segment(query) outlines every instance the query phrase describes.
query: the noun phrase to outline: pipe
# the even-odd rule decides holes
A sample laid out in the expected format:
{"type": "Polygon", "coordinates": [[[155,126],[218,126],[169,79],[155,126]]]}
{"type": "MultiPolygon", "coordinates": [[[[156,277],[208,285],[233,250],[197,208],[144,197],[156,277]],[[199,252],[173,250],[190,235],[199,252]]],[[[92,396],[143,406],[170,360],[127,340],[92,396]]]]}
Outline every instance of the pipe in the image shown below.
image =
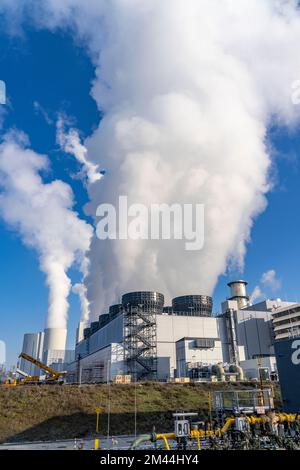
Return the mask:
{"type": "Polygon", "coordinates": [[[245,379],[244,371],[243,371],[242,367],[236,364],[231,364],[229,368],[229,372],[234,372],[238,373],[238,380],[240,381],[244,381],[245,379]]]}
{"type": "Polygon", "coordinates": [[[138,447],[143,443],[149,441],[151,441],[153,439],[153,435],[151,434],[146,435],[138,436],[131,445],[130,450],[134,450],[138,447]]]}
{"type": "Polygon", "coordinates": [[[170,450],[170,447],[166,436],[164,435],[163,434],[162,439],[163,439],[165,444],[166,450],[170,450]]]}
{"type": "MultiPolygon", "coordinates": [[[[220,438],[224,434],[226,434],[231,426],[235,424],[235,418],[231,417],[226,419],[226,421],[223,427],[215,430],[202,430],[194,429],[190,432],[189,437],[191,439],[197,439],[198,449],[201,449],[201,443],[200,439],[202,438],[215,436],[220,438]]],[[[253,424],[257,423],[261,424],[265,424],[276,419],[281,423],[285,422],[289,422],[300,421],[300,414],[291,414],[281,413],[272,417],[266,415],[258,417],[259,416],[246,416],[245,418],[248,420],[249,424],[253,424]]],[[[165,444],[166,449],[170,450],[168,439],[176,440],[176,437],[174,433],[164,434],[157,434],[153,433],[153,434],[144,435],[137,437],[130,447],[130,450],[133,450],[140,446],[143,443],[148,441],[155,442],[158,440],[163,440],[165,444]]]]}
{"type": "Polygon", "coordinates": [[[225,424],[221,430],[221,434],[225,434],[231,426],[231,425],[235,423],[235,419],[233,418],[228,418],[225,423],[225,424]]]}
{"type": "Polygon", "coordinates": [[[225,376],[225,372],[223,367],[222,364],[219,363],[219,364],[212,365],[211,371],[216,374],[218,378],[221,382],[225,382],[226,381],[225,376]]]}
{"type": "Polygon", "coordinates": [[[176,439],[175,435],[174,433],[162,434],[157,434],[153,433],[153,434],[144,435],[137,437],[130,447],[130,450],[133,450],[140,446],[142,443],[150,441],[152,442],[156,442],[158,440],[163,440],[165,444],[167,450],[170,450],[170,445],[169,447],[168,439],[176,439]]]}

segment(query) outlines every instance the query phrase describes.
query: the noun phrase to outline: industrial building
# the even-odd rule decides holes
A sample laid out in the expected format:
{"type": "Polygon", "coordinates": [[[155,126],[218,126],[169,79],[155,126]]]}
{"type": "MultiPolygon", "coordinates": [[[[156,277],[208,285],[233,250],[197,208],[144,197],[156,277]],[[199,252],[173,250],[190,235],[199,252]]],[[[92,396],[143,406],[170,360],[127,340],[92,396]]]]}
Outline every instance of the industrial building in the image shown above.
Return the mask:
{"type": "MultiPolygon", "coordinates": [[[[47,365],[52,367],[56,370],[61,371],[66,370],[68,364],[74,360],[74,350],[67,350],[66,346],[67,330],[58,328],[48,328],[43,331],[45,332],[33,333],[28,333],[24,335],[22,350],[23,352],[47,365]]],[[[31,376],[38,375],[40,374],[40,370],[33,364],[22,358],[19,365],[20,370],[31,376]]]]}
{"type": "MultiPolygon", "coordinates": [[[[72,382],[97,383],[112,380],[118,376],[131,376],[132,380],[156,380],[167,381],[176,378],[189,378],[193,380],[240,380],[276,379],[277,370],[274,346],[275,340],[299,331],[300,319],[300,304],[275,300],[267,300],[251,305],[247,291],[247,282],[240,280],[229,283],[230,295],[222,304],[220,315],[214,315],[212,298],[205,295],[188,295],[174,298],[170,305],[165,305],[164,294],[157,292],[145,291],[131,292],[123,295],[121,303],[110,306],[109,311],[101,315],[88,326],[81,321],[77,328],[75,352],[66,350],[67,331],[63,329],[46,329],[43,333],[27,334],[24,338],[23,351],[59,371],[68,370],[67,381],[72,382]]],[[[35,375],[34,365],[26,364],[22,359],[20,368],[31,375],[35,375]]]]}
{"type": "Polygon", "coordinates": [[[247,283],[244,281],[235,281],[228,284],[231,289],[231,295],[229,299],[222,303],[222,313],[219,318],[220,320],[220,334],[222,342],[224,362],[232,364],[239,364],[243,369],[247,378],[251,380],[260,378],[260,370],[264,372],[265,378],[277,375],[276,361],[274,347],[275,336],[273,326],[273,322],[274,312],[288,309],[294,304],[291,302],[284,302],[279,299],[275,300],[267,300],[251,305],[246,290],[247,283]]]}
{"type": "MultiPolygon", "coordinates": [[[[274,345],[273,312],[283,308],[289,308],[293,303],[268,300],[251,305],[247,293],[247,283],[242,280],[229,283],[230,296],[222,305],[222,314],[215,316],[211,315],[213,305],[211,297],[203,295],[190,295],[173,298],[171,306],[165,306],[163,294],[156,292],[134,292],[123,295],[121,303],[110,307],[107,314],[100,315],[99,319],[83,330],[83,338],[77,343],[75,351],[75,361],[68,366],[69,381],[99,382],[113,379],[116,375],[129,374],[137,380],[168,380],[178,377],[188,377],[199,380],[216,375],[220,380],[245,377],[250,380],[257,380],[262,376],[267,379],[276,377],[277,373],[274,345]]],[[[79,325],[78,331],[83,328],[79,325]]]]}
{"type": "Polygon", "coordinates": [[[193,360],[192,349],[198,360],[206,364],[223,362],[222,348],[219,334],[218,319],[212,316],[212,298],[204,295],[191,295],[174,298],[171,306],[164,306],[164,295],[157,292],[134,292],[123,295],[121,304],[111,306],[108,314],[100,315],[98,322],[92,322],[89,328],[84,329],[84,339],[77,344],[75,351],[76,360],[69,366],[68,371],[72,381],[88,377],[95,382],[112,378],[118,374],[128,374],[138,379],[149,379],[168,380],[179,374],[176,350],[181,348],[176,344],[185,338],[193,339],[183,342],[183,359],[178,361],[193,360]]]}
{"type": "Polygon", "coordinates": [[[300,302],[295,304],[289,304],[275,309],[273,313],[273,324],[275,339],[278,340],[287,339],[296,336],[300,336],[300,302]]]}

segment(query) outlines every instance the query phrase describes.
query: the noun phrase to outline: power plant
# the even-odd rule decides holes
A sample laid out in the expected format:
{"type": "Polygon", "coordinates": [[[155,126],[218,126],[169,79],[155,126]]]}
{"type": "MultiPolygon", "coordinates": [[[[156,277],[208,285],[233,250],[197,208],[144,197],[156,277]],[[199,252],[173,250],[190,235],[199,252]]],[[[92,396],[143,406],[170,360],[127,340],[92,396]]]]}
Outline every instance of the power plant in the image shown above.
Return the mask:
{"type": "MultiPolygon", "coordinates": [[[[251,304],[247,289],[247,282],[243,280],[229,282],[230,295],[221,305],[221,312],[213,315],[213,301],[211,297],[201,294],[174,297],[170,305],[166,305],[163,293],[152,291],[137,291],[124,294],[119,304],[110,305],[107,313],[101,314],[97,321],[93,321],[88,325],[81,321],[78,325],[74,350],[66,350],[67,330],[59,328],[47,328],[42,332],[25,334],[18,372],[24,376],[27,374],[26,383],[48,371],[52,371],[47,380],[55,378],[56,372],[63,373],[63,380],[68,383],[80,383],[93,384],[110,382],[123,383],[141,381],[180,382],[209,382],[278,381],[278,372],[284,375],[289,368],[282,365],[282,354],[278,352],[287,348],[282,341],[300,337],[300,324],[299,320],[300,304],[277,300],[266,300],[251,304]]],[[[295,411],[298,404],[288,391],[285,403],[286,409],[295,411]]],[[[295,348],[299,343],[292,342],[295,348]]]]}
{"type": "MultiPolygon", "coordinates": [[[[70,383],[101,383],[118,380],[122,377],[130,377],[131,381],[157,380],[162,381],[222,381],[261,380],[277,380],[278,376],[275,348],[275,341],[299,330],[298,323],[300,307],[292,302],[284,302],[279,299],[262,301],[252,305],[247,290],[247,282],[243,280],[229,282],[230,296],[221,304],[221,313],[213,316],[213,301],[211,297],[201,294],[174,297],[170,305],[165,305],[164,295],[159,292],[144,291],[130,292],[123,295],[121,303],[110,306],[107,313],[101,314],[98,320],[87,325],[81,321],[77,327],[75,351],[66,350],[67,329],[47,328],[43,333],[25,334],[22,351],[59,371],[67,371],[66,380],[70,383]]],[[[20,363],[20,369],[31,375],[37,375],[39,371],[34,364],[28,363],[22,359],[20,363]]]]}
{"type": "MultiPolygon", "coordinates": [[[[108,408],[111,399],[110,384],[132,384],[137,407],[137,385],[142,386],[150,382],[191,384],[218,382],[218,388],[211,388],[208,395],[209,417],[196,422],[197,413],[174,412],[174,431],[162,434],[156,432],[134,436],[128,444],[131,450],[152,446],[155,450],[164,448],[168,450],[205,449],[298,449],[300,445],[300,403],[298,389],[300,382],[300,324],[299,320],[300,304],[277,300],[266,300],[251,304],[246,281],[238,280],[228,283],[230,291],[228,298],[222,302],[220,314],[213,314],[213,298],[202,294],[174,297],[169,305],[165,305],[164,293],[153,291],[140,291],[125,293],[120,303],[111,305],[108,310],[88,325],[81,321],[77,328],[75,350],[66,350],[67,330],[60,328],[46,328],[43,332],[25,334],[19,367],[16,372],[20,377],[6,383],[7,388],[22,385],[71,385],[75,386],[103,384],[107,391],[108,408]],[[279,380],[281,389],[283,413],[276,407],[272,381],[275,385],[279,380]]],[[[93,449],[100,448],[96,437],[93,449]]],[[[96,408],[98,420],[101,408],[96,408]]]]}

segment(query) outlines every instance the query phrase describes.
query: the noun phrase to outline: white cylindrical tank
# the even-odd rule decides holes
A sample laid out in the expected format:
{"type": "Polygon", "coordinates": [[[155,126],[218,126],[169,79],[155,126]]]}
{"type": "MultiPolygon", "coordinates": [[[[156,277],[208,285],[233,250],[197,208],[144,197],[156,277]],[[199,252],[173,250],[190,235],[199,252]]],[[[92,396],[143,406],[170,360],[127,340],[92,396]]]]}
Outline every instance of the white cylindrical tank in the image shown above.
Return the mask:
{"type": "Polygon", "coordinates": [[[56,350],[66,350],[67,329],[57,328],[48,328],[44,330],[45,335],[44,338],[44,346],[43,351],[56,350]]]}

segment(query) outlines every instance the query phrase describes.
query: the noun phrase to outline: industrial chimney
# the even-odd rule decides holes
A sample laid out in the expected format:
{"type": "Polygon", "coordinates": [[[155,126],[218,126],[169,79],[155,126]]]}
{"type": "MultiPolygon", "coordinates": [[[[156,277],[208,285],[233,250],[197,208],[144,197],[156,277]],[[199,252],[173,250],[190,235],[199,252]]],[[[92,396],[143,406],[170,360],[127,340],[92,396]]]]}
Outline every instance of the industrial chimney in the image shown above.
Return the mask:
{"type": "Polygon", "coordinates": [[[231,290],[231,297],[228,299],[237,301],[239,309],[246,308],[249,304],[249,297],[247,293],[246,287],[248,283],[246,281],[240,280],[236,280],[238,281],[233,281],[229,283],[228,284],[231,290]]]}

